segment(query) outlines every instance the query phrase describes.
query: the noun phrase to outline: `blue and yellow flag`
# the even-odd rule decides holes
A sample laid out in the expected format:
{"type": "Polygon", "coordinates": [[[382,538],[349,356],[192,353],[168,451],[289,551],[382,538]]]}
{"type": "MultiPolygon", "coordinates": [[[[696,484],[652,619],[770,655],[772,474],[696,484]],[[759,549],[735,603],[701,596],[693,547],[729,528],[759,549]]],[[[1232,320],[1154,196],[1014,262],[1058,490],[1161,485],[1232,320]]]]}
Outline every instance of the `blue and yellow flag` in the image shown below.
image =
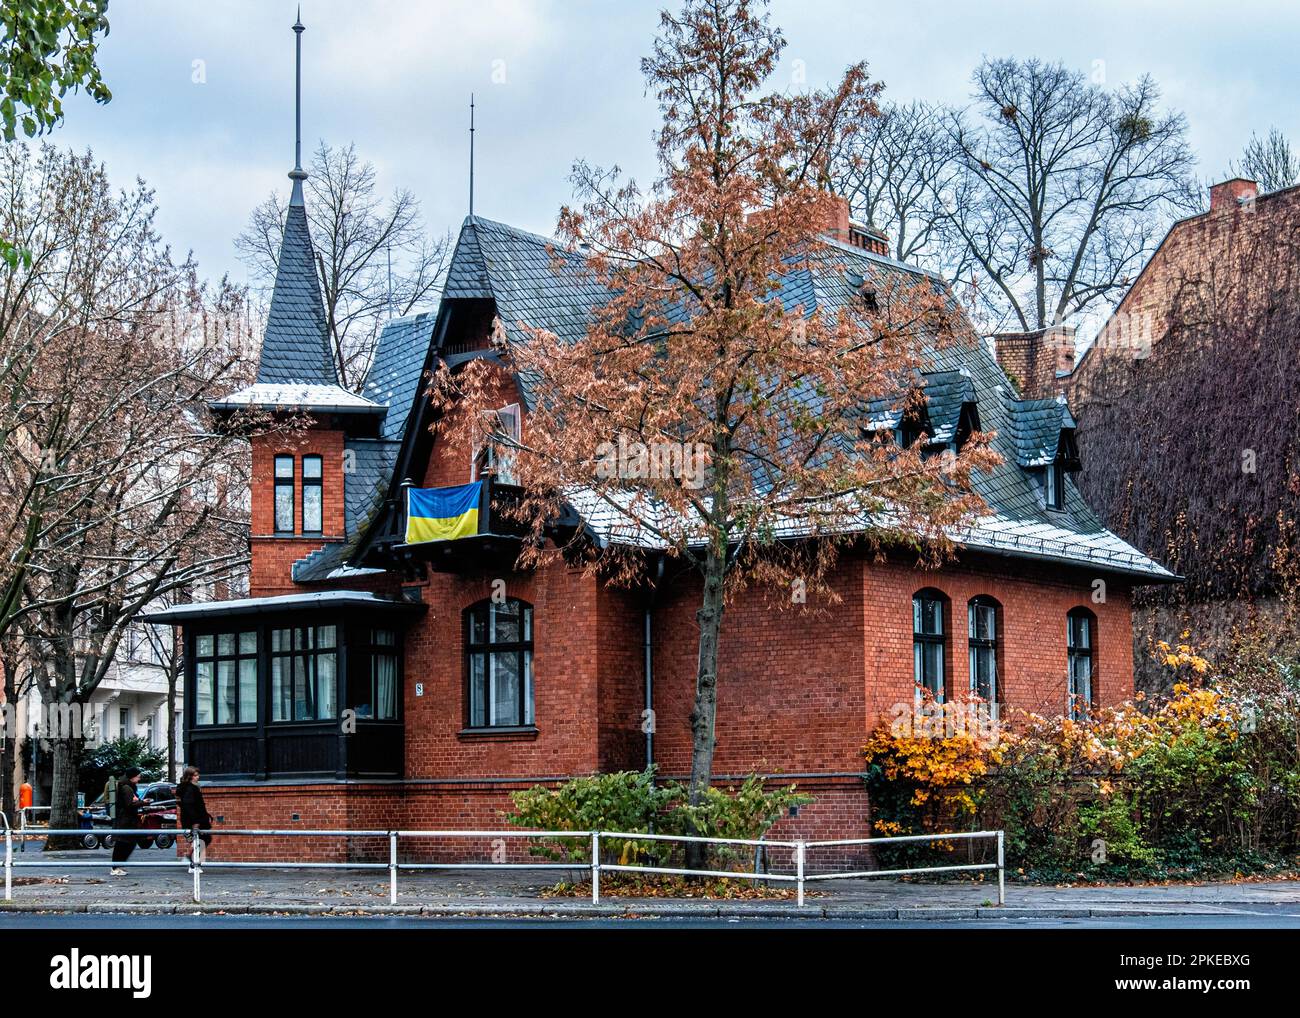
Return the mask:
{"type": "Polygon", "coordinates": [[[453,540],[477,534],[482,481],[459,486],[436,488],[408,488],[407,523],[405,542],[409,544],[453,540]]]}

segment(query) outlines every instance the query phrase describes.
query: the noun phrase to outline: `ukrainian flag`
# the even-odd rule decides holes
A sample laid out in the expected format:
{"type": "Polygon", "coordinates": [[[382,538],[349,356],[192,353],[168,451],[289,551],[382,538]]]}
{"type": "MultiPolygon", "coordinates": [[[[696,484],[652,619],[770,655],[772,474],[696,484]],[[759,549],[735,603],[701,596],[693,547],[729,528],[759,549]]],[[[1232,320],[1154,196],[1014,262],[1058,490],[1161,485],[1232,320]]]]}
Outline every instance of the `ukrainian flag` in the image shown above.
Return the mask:
{"type": "Polygon", "coordinates": [[[405,540],[407,544],[452,540],[478,534],[479,506],[483,481],[459,486],[423,489],[419,488],[408,488],[407,523],[405,540]]]}

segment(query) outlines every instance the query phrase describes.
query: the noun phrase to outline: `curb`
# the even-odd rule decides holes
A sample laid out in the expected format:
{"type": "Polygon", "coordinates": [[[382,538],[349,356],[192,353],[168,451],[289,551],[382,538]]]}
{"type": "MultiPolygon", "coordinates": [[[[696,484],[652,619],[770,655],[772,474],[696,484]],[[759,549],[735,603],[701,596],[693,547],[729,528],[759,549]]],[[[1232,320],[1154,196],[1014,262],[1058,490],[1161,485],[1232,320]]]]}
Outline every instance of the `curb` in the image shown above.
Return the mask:
{"type": "Polygon", "coordinates": [[[738,908],[718,904],[670,905],[663,903],[599,905],[572,903],[541,904],[521,902],[517,904],[380,905],[270,904],[167,904],[96,902],[77,904],[49,903],[0,903],[0,913],[53,913],[109,915],[199,915],[378,916],[585,918],[710,918],[727,919],[780,918],[792,920],[935,921],[986,919],[1069,919],[1220,914],[1226,902],[1212,909],[1132,907],[916,907],[861,909],[808,906],[803,909],[770,907],[738,908]]]}

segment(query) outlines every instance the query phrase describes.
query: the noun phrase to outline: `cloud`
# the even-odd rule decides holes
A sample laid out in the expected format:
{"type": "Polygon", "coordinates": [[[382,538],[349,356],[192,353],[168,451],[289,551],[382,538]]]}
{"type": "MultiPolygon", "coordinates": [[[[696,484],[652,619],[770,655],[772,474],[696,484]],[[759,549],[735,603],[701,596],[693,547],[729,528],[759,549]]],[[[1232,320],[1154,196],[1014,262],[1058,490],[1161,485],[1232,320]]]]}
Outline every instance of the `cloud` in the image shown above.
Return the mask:
{"type": "MultiPolygon", "coordinates": [[[[549,233],[560,205],[571,196],[567,176],[575,158],[623,166],[643,180],[653,173],[654,98],[646,95],[638,64],[652,43],[661,3],[648,0],[404,0],[305,0],[303,144],[351,142],[378,167],[381,187],[410,189],[422,200],[431,232],[457,228],[467,209],[467,99],[475,91],[479,110],[477,212],[549,233]]],[[[1279,3],[1239,0],[1228,13],[1220,2],[1159,2],[1140,5],[1104,0],[1064,7],[1035,2],[939,0],[920,6],[844,0],[773,0],[773,16],[789,38],[786,60],[803,59],[810,85],[831,81],[850,63],[865,58],[891,98],[965,102],[971,71],[983,56],[1034,55],[1089,70],[1100,59],[1112,84],[1149,72],[1162,84],[1168,104],[1186,111],[1205,178],[1218,176],[1249,136],[1275,125],[1300,141],[1292,44],[1300,30],[1300,10],[1279,3]]],[[[194,249],[204,272],[244,277],[232,244],[252,208],[272,189],[287,190],[286,172],[292,166],[294,0],[232,0],[218,4],[177,4],[172,0],[135,0],[110,8],[111,32],[101,53],[114,100],[105,108],[74,98],[55,143],[96,149],[119,184],[141,175],[158,191],[161,229],[176,250],[194,249]]]]}

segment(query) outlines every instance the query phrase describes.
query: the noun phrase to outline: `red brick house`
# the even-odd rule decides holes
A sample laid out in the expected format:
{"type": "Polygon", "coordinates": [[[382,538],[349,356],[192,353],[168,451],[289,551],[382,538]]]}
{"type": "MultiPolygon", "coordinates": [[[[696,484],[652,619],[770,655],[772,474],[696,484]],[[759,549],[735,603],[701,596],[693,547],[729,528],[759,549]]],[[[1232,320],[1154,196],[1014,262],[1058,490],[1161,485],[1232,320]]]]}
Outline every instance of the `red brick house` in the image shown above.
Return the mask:
{"type": "MultiPolygon", "coordinates": [[[[463,223],[438,310],[389,323],[361,394],[339,386],[327,339],[297,170],[256,384],[212,406],[219,416],[250,406],[308,415],[313,426],[292,443],[277,435],[253,435],[251,598],[177,607],[150,617],[182,626],[185,646],[185,759],[202,769],[211,809],[227,827],[498,828],[511,790],[594,772],[656,765],[663,776],[683,776],[688,771],[695,674],[697,581],[652,552],[643,586],[621,590],[561,564],[525,573],[513,567],[519,538],[498,513],[511,488],[488,474],[476,534],[431,544],[403,544],[403,483],[429,488],[465,484],[481,466],[443,455],[420,381],[432,367],[490,356],[494,323],[513,341],[527,324],[574,336],[606,295],[591,282],[576,251],[555,257],[552,241],[472,215],[463,223]],[[495,581],[505,581],[507,601],[492,601],[495,581]]],[[[1122,700],[1132,689],[1130,592],[1135,585],[1170,582],[1172,575],[1103,528],[1077,494],[1074,421],[1063,400],[1020,400],[987,350],[980,346],[941,350],[924,378],[926,440],[936,451],[962,442],[972,429],[992,432],[1005,463],[978,481],[992,514],[962,535],[956,560],[929,571],[907,556],[844,555],[831,581],[842,600],[794,614],[769,608],[760,595],[742,596],[727,609],[721,649],[715,772],[720,780],[756,772],[796,783],[817,800],[779,825],[783,835],[864,836],[870,830],[860,748],[879,717],[924,687],[947,699],[975,692],[994,702],[1058,712],[1122,700]]],[[[860,298],[865,279],[916,270],[883,256],[869,234],[845,223],[827,237],[846,270],[791,278],[798,300],[826,306],[860,298]]],[[[575,511],[555,529],[554,539],[630,540],[613,521],[575,511]]],[[[501,401],[526,435],[530,392],[510,378],[501,401]]],[[[906,434],[890,400],[882,400],[867,426],[906,434]]]]}

